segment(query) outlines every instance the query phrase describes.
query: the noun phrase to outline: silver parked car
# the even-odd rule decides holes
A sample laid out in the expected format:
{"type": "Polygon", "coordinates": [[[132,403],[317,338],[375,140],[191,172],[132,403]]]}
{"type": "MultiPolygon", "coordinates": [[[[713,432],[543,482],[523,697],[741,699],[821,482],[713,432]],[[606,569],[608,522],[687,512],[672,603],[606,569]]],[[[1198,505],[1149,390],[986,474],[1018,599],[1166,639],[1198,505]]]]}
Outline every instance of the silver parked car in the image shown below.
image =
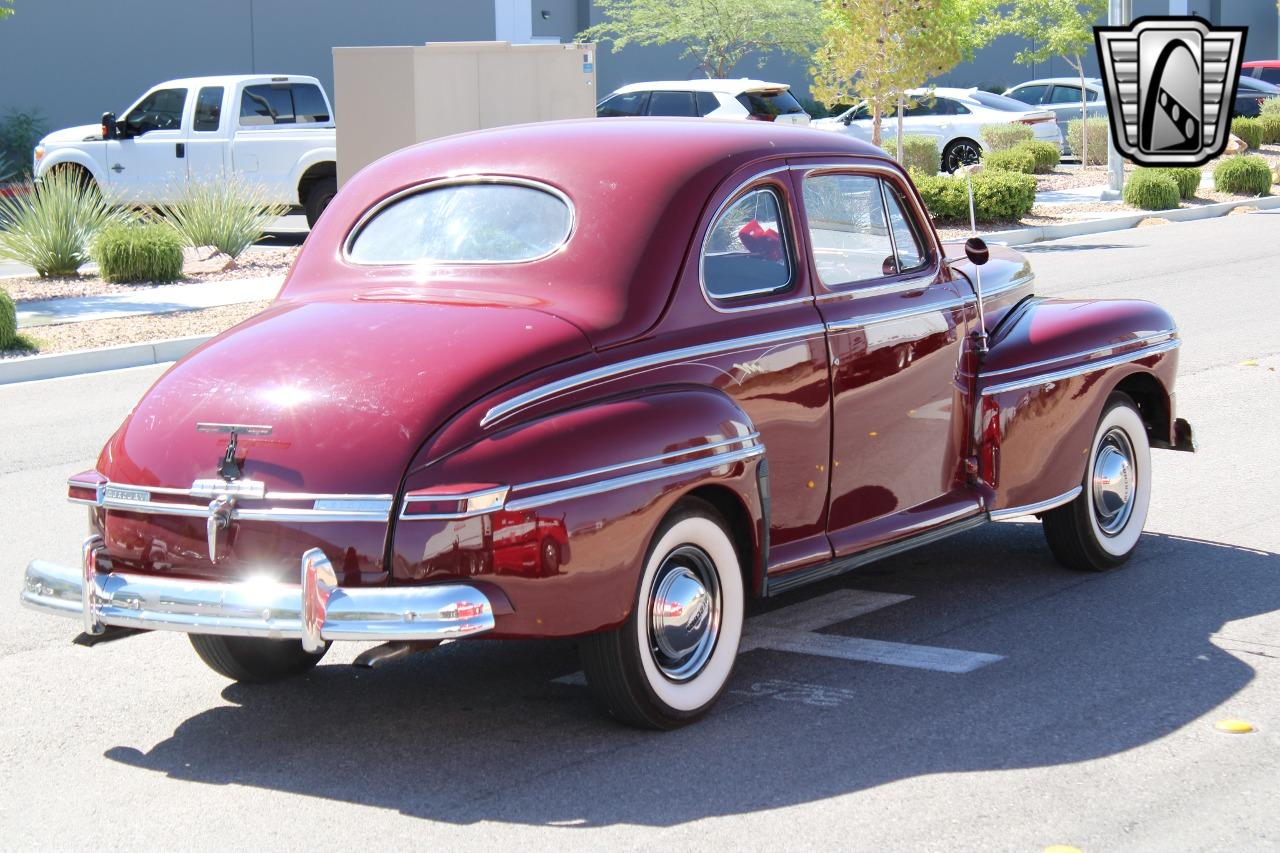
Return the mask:
{"type": "MultiPolygon", "coordinates": [[[[1079,77],[1058,77],[1032,80],[1017,85],[1004,92],[1006,96],[1032,106],[1037,106],[1053,112],[1060,130],[1065,152],[1068,122],[1081,117],[1081,82],[1079,77]]],[[[1089,118],[1106,118],[1108,113],[1102,81],[1098,78],[1084,78],[1086,112],[1089,118]]]]}

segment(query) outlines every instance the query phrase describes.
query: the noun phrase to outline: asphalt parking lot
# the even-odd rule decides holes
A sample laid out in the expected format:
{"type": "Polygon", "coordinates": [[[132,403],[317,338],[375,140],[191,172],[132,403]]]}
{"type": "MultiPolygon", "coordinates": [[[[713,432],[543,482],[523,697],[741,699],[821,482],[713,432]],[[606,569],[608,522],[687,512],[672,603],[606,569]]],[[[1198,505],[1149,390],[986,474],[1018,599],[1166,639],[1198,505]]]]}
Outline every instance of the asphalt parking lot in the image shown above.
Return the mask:
{"type": "Polygon", "coordinates": [[[232,685],[203,666],[180,635],[151,634],[90,649],[70,645],[77,626],[17,607],[21,570],[33,555],[73,562],[84,531],[83,509],[63,503],[65,476],[91,466],[100,446],[162,366],[0,388],[0,776],[0,848],[195,849],[245,848],[654,849],[1040,850],[1059,843],[1086,850],[1265,850],[1280,844],[1275,796],[1280,755],[1280,528],[1273,509],[1280,499],[1279,214],[1255,214],[1044,243],[1029,249],[1042,295],[1151,298],[1171,309],[1183,333],[1178,408],[1196,427],[1199,454],[1153,452],[1155,485],[1147,534],[1134,560],[1113,574],[1077,575],[1056,567],[1033,520],[990,525],[751,608],[747,640],[728,693],[706,721],[670,734],[622,729],[597,713],[580,683],[573,642],[461,642],[371,671],[346,666],[364,646],[337,647],[309,677],[270,687],[232,685]],[[1227,736],[1212,726],[1224,717],[1249,720],[1257,731],[1227,736]]]}

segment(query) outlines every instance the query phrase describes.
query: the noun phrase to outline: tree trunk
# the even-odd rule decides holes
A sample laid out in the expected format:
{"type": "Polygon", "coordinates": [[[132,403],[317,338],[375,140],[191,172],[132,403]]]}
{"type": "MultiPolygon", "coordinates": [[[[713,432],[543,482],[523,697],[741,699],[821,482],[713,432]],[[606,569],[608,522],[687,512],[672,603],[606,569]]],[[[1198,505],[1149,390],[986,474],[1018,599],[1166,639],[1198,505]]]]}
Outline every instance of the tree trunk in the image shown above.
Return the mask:
{"type": "Polygon", "coordinates": [[[1082,169],[1087,168],[1089,163],[1088,156],[1088,141],[1089,137],[1087,107],[1087,94],[1085,86],[1085,81],[1083,61],[1081,56],[1076,54],[1076,69],[1079,75],[1081,95],[1082,121],[1082,169]]]}
{"type": "Polygon", "coordinates": [[[872,144],[877,147],[882,147],[882,137],[881,133],[882,117],[880,108],[878,103],[873,103],[871,107],[872,111],[872,144]]]}
{"type": "Polygon", "coordinates": [[[896,159],[900,166],[904,163],[903,126],[903,117],[905,106],[905,97],[903,93],[899,93],[897,106],[896,129],[896,159]]]}

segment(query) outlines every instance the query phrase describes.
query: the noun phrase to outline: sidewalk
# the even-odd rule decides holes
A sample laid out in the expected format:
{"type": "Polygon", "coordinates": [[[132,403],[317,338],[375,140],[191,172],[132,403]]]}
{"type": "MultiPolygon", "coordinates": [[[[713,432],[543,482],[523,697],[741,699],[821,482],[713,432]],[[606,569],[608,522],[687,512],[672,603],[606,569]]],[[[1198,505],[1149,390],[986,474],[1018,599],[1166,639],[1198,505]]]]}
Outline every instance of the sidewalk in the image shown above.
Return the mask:
{"type": "Polygon", "coordinates": [[[199,309],[274,299],[285,278],[281,276],[188,284],[166,285],[130,293],[22,302],[18,304],[17,321],[20,330],[46,325],[199,309]]]}

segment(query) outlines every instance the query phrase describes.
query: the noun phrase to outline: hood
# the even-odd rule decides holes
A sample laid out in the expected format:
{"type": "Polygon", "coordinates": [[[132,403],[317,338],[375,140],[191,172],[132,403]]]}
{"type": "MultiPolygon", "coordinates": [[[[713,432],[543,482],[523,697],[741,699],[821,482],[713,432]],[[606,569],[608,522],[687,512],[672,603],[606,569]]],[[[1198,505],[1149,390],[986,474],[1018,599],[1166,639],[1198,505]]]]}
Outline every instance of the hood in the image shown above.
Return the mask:
{"type": "Polygon", "coordinates": [[[45,136],[39,143],[45,145],[68,144],[79,143],[87,140],[102,141],[102,127],[100,123],[74,127],[55,131],[45,136]]]}
{"type": "Polygon", "coordinates": [[[242,477],[264,482],[268,491],[350,494],[394,494],[410,460],[425,439],[463,406],[530,371],[590,351],[580,330],[563,320],[529,308],[347,298],[321,301],[277,302],[261,314],[210,341],[177,363],[150,389],[102,453],[97,469],[115,483],[188,489],[196,478],[214,478],[227,443],[227,435],[196,431],[199,422],[271,426],[270,436],[239,436],[242,477]]]}

